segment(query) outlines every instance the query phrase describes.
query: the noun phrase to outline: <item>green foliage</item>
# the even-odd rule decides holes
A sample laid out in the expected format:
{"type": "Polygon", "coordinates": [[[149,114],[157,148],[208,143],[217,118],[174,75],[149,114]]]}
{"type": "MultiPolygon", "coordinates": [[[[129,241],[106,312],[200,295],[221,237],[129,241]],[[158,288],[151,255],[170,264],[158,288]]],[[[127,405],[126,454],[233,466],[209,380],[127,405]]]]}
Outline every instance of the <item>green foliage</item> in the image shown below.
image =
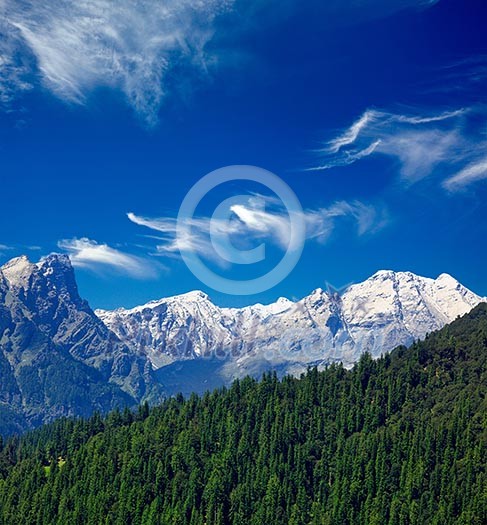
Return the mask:
{"type": "Polygon", "coordinates": [[[86,420],[63,419],[1,445],[0,460],[0,524],[72,524],[305,525],[346,524],[361,525],[481,525],[487,522],[487,368],[487,305],[480,305],[471,313],[408,349],[399,348],[375,362],[366,354],[350,372],[336,364],[319,373],[315,368],[299,379],[288,377],[279,382],[275,374],[265,374],[260,383],[250,378],[235,382],[232,387],[185,400],[180,395],[151,410],[145,404],[135,413],[114,411],[104,418],[97,414],[86,420]]]}

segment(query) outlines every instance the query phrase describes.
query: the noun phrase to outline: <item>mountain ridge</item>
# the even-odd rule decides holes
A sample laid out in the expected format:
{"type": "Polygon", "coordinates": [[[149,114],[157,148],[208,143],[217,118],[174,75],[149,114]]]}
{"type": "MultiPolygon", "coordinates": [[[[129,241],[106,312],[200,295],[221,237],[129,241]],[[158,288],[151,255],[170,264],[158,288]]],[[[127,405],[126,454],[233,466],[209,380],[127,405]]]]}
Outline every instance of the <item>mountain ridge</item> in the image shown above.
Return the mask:
{"type": "MultiPolygon", "coordinates": [[[[277,368],[283,373],[299,374],[311,364],[325,365],[340,360],[350,367],[364,351],[368,351],[375,357],[402,344],[407,345],[463,315],[485,299],[473,293],[448,274],[442,273],[435,279],[418,276],[411,272],[397,272],[382,269],[363,282],[354,284],[341,294],[318,288],[297,302],[282,298],[268,305],[256,304],[239,308],[217,307],[204,292],[196,291],[157,300],[129,309],[99,310],[94,311],[113,332],[135,350],[145,353],[158,371],[167,368],[170,378],[161,371],[161,380],[173,381],[176,372],[183,377],[185,367],[189,368],[194,388],[194,367],[185,362],[207,357],[209,362],[205,365],[206,375],[212,373],[220,376],[223,384],[248,373],[257,376],[270,368],[277,368]]],[[[190,393],[182,381],[177,387],[190,393]]],[[[205,377],[199,391],[206,389],[205,377]]]]}
{"type": "MultiPolygon", "coordinates": [[[[363,281],[357,283],[353,283],[344,288],[343,291],[338,291],[331,287],[328,291],[320,287],[314,288],[311,292],[300,299],[293,300],[281,295],[274,301],[267,303],[262,303],[258,302],[239,307],[231,306],[220,306],[213,302],[212,298],[204,291],[197,289],[162,297],[157,299],[152,299],[144,303],[139,304],[130,307],[120,306],[112,308],[96,308],[93,310],[101,315],[108,312],[131,312],[140,311],[145,308],[159,305],[170,300],[198,297],[209,300],[219,308],[223,310],[244,310],[254,308],[261,308],[266,309],[279,304],[294,304],[310,296],[326,294],[342,296],[349,289],[380,276],[391,276],[389,275],[418,277],[425,281],[433,282],[445,279],[451,280],[461,287],[470,292],[470,290],[464,286],[454,277],[451,274],[444,272],[440,274],[435,278],[421,276],[410,271],[394,270],[387,270],[379,270],[363,281]]],[[[483,299],[487,299],[487,297],[480,296],[472,292],[483,299]]]]}
{"type": "Polygon", "coordinates": [[[351,285],[342,295],[318,288],[297,302],[282,297],[273,303],[265,305],[259,303],[241,308],[221,308],[212,303],[207,294],[197,291],[161,299],[127,310],[93,311],[87,301],[80,297],[73,268],[67,255],[52,254],[33,264],[25,255],[14,259],[0,267],[0,435],[34,427],[62,416],[88,415],[94,411],[105,412],[117,406],[132,406],[144,401],[156,403],[165,397],[180,392],[187,394],[229,384],[235,379],[248,375],[259,377],[264,371],[275,370],[280,375],[298,375],[311,366],[324,367],[339,360],[349,367],[366,351],[375,357],[400,345],[406,345],[447,324],[483,300],[446,273],[435,279],[419,277],[410,272],[379,271],[364,282],[351,285]]]}
{"type": "MultiPolygon", "coordinates": [[[[152,331],[155,336],[153,349],[164,346],[169,339],[160,339],[166,328],[168,332],[175,327],[155,323],[150,327],[150,322],[155,316],[157,321],[171,317],[172,322],[185,319],[193,323],[197,321],[223,333],[222,342],[235,335],[242,337],[242,332],[248,331],[254,322],[269,324],[271,319],[290,317],[293,322],[300,313],[311,327],[320,327],[320,319],[315,315],[324,309],[328,310],[325,321],[335,337],[340,325],[353,328],[362,323],[369,328],[382,320],[387,321],[388,314],[404,321],[404,326],[413,339],[424,336],[430,331],[439,328],[475,306],[483,299],[466,288],[450,275],[443,273],[435,279],[417,276],[411,272],[397,272],[382,269],[363,282],[352,285],[341,295],[318,288],[298,301],[280,298],[275,302],[263,305],[259,303],[238,308],[216,306],[204,292],[196,291],[160,299],[128,309],[104,310],[98,309],[94,312],[116,333],[130,343],[144,345],[151,339],[148,331],[152,331]],[[131,342],[129,331],[134,329],[139,330],[131,342]],[[409,319],[415,310],[419,310],[416,319],[409,319]],[[418,304],[411,304],[415,300],[419,300],[418,304]]],[[[195,349],[195,355],[204,355],[205,348],[195,349]]],[[[181,324],[178,328],[189,328],[181,324]]]]}

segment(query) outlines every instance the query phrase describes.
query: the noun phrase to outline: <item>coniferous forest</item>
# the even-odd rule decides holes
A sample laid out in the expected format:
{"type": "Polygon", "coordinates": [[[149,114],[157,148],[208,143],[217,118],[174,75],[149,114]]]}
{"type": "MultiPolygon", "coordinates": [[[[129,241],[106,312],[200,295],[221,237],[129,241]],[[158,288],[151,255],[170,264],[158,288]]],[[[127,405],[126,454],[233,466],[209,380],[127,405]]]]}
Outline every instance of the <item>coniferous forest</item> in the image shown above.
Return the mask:
{"type": "Polygon", "coordinates": [[[235,382],[231,388],[185,399],[180,395],[153,409],[143,404],[135,414],[127,409],[84,420],[60,420],[39,430],[3,441],[0,456],[0,524],[76,524],[305,525],[309,524],[398,525],[482,525],[487,523],[487,364],[487,305],[481,305],[467,315],[409,348],[401,347],[375,361],[365,354],[351,371],[335,364],[323,371],[312,369],[299,379],[268,374],[258,381],[249,378],[235,382]]]}

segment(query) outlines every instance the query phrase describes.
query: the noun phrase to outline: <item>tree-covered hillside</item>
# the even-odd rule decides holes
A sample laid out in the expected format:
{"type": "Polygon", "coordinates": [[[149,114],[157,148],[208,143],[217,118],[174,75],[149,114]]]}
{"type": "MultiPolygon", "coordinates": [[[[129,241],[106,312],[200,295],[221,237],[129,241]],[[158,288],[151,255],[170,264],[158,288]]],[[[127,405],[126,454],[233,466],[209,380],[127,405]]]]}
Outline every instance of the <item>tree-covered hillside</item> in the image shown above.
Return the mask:
{"type": "Polygon", "coordinates": [[[301,379],[288,377],[280,381],[273,375],[266,375],[260,382],[250,379],[238,381],[229,389],[216,391],[201,397],[175,398],[152,410],[143,405],[136,414],[113,412],[104,419],[97,415],[88,420],[61,420],[4,444],[0,457],[0,524],[189,524],[194,525],[243,524],[281,525],[285,524],[480,525],[487,523],[487,364],[487,305],[481,305],[466,316],[409,348],[399,348],[375,362],[366,354],[351,372],[335,365],[322,372],[311,370],[301,379]]]}

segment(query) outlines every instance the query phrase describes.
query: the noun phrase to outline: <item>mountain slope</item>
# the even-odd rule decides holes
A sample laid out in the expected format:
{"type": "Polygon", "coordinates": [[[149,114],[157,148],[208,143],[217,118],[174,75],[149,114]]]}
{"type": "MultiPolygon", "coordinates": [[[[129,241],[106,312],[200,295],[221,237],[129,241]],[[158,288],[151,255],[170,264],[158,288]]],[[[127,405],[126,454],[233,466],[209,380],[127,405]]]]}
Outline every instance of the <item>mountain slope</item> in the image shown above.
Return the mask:
{"type": "Polygon", "coordinates": [[[341,296],[318,289],[300,301],[294,302],[282,298],[272,305],[255,305],[238,309],[216,307],[203,292],[194,292],[152,302],[129,310],[121,309],[110,311],[99,310],[95,312],[111,330],[133,350],[147,355],[158,372],[159,379],[173,392],[203,391],[210,385],[216,386],[215,377],[222,384],[228,384],[232,379],[249,374],[256,376],[271,368],[282,373],[301,373],[310,364],[323,365],[337,360],[351,366],[366,350],[376,358],[383,352],[402,344],[407,345],[469,311],[480,302],[481,298],[464,287],[448,274],[442,274],[436,279],[423,278],[409,272],[380,271],[362,283],[350,286],[341,296]],[[201,363],[202,357],[207,359],[205,364],[201,363]],[[195,365],[187,361],[197,360],[195,365]]]}
{"type": "Polygon", "coordinates": [[[136,355],[114,336],[94,314],[87,303],[79,297],[73,270],[67,256],[51,255],[34,265],[25,257],[13,259],[0,269],[0,368],[1,372],[0,393],[0,433],[7,433],[37,425],[61,416],[72,415],[89,415],[95,410],[107,411],[117,406],[133,405],[145,398],[163,399],[161,389],[152,376],[151,366],[146,357],[136,355]]]}
{"type": "Polygon", "coordinates": [[[0,455],[0,523],[176,523],[192,525],[283,525],[353,524],[484,525],[487,515],[487,304],[481,304],[468,314],[408,349],[401,347],[375,361],[366,353],[350,371],[336,364],[321,372],[314,369],[300,379],[287,377],[280,382],[275,375],[267,374],[260,382],[247,378],[234,384],[229,390],[219,390],[200,398],[173,398],[150,411],[143,406],[136,415],[114,413],[102,421],[98,416],[83,422],[61,421],[6,444],[0,455]]]}

